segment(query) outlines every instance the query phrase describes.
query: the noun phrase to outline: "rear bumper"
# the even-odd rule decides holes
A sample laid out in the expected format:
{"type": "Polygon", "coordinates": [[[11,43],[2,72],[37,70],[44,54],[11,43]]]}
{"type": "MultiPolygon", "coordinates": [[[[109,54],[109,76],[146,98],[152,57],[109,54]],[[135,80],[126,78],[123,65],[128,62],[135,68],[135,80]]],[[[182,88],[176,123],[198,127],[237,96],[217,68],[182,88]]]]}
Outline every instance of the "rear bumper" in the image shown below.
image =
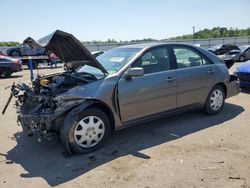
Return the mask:
{"type": "Polygon", "coordinates": [[[230,75],[230,79],[228,83],[226,83],[227,93],[227,98],[234,96],[240,93],[240,84],[238,79],[237,76],[231,75],[230,75]]]}
{"type": "Polygon", "coordinates": [[[10,67],[12,73],[13,72],[17,72],[22,71],[22,66],[19,64],[14,64],[10,67]]]}

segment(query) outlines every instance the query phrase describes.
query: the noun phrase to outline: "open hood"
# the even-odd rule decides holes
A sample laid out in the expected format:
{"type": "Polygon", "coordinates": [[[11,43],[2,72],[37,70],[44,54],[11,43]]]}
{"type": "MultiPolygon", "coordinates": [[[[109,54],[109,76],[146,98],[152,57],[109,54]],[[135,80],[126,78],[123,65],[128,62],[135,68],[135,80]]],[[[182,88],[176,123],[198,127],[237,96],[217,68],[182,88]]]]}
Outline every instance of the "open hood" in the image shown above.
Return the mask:
{"type": "Polygon", "coordinates": [[[80,41],[79,41],[71,34],[58,30],[56,30],[56,31],[36,41],[30,37],[26,38],[23,43],[28,45],[32,48],[39,48],[43,47],[53,52],[66,63],[66,66],[71,69],[74,69],[80,66],[87,65],[100,69],[103,73],[108,74],[104,67],[95,59],[84,45],[82,45],[80,41]]]}

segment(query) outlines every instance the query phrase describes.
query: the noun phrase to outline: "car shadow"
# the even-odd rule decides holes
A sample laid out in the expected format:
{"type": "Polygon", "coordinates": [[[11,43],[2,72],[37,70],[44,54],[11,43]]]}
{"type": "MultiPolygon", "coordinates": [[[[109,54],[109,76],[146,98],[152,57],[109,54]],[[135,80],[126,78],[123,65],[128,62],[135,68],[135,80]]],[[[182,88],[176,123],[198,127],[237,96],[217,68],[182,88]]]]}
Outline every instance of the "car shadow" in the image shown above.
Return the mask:
{"type": "Polygon", "coordinates": [[[5,80],[10,79],[23,77],[23,75],[12,75],[8,77],[2,77],[4,78],[0,77],[0,79],[1,79],[5,80]]]}
{"type": "Polygon", "coordinates": [[[244,111],[242,107],[237,105],[226,103],[224,109],[220,114],[213,116],[206,116],[201,111],[189,112],[166,118],[157,120],[131,127],[114,133],[103,147],[97,151],[89,154],[81,155],[75,155],[68,158],[63,157],[62,152],[62,148],[57,140],[50,141],[37,142],[36,137],[27,137],[24,133],[20,132],[15,134],[14,137],[16,139],[17,145],[5,154],[0,154],[6,157],[5,163],[10,165],[14,163],[21,165],[27,173],[19,174],[23,178],[41,177],[46,180],[50,186],[55,186],[67,182],[96,168],[111,161],[123,156],[130,155],[141,158],[144,160],[150,160],[151,157],[140,152],[142,150],[154,147],[164,143],[168,144],[169,141],[177,139],[207,128],[219,125],[234,118],[244,111]]]}

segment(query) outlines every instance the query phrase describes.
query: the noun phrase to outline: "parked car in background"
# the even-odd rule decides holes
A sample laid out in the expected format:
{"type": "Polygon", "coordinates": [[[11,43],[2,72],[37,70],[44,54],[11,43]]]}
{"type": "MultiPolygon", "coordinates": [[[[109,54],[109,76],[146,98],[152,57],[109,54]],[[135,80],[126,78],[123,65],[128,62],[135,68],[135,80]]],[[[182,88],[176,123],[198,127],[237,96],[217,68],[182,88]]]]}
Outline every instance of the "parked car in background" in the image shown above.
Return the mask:
{"type": "Polygon", "coordinates": [[[57,31],[52,34],[41,39],[42,43],[33,45],[41,45],[53,51],[74,71],[40,77],[33,82],[33,87],[22,84],[12,87],[17,98],[18,121],[29,135],[37,134],[43,137],[50,137],[59,133],[61,142],[68,153],[86,153],[94,151],[102,146],[112,130],[118,130],[142,122],[186,111],[197,109],[203,109],[206,114],[213,115],[222,111],[225,99],[235,95],[239,93],[239,84],[235,75],[229,75],[228,68],[218,57],[201,48],[192,45],[164,43],[153,43],[139,44],[119,47],[106,52],[96,58],[72,35],[61,31],[57,31]],[[18,95],[19,90],[24,91],[18,95]]]}
{"type": "Polygon", "coordinates": [[[45,49],[46,48],[35,48],[33,49],[28,46],[29,45],[24,44],[22,45],[17,47],[13,47],[8,49],[7,50],[6,52],[8,56],[16,57],[29,56],[34,56],[47,55],[47,53],[45,49]]]}
{"type": "Polygon", "coordinates": [[[248,61],[241,64],[237,67],[235,73],[239,78],[240,82],[240,86],[243,87],[250,88],[250,60],[248,60],[248,61]]]}
{"type": "Polygon", "coordinates": [[[215,54],[216,55],[222,55],[233,50],[240,50],[238,46],[230,44],[220,44],[216,45],[208,49],[208,51],[209,51],[215,54]]]}
{"type": "Polygon", "coordinates": [[[0,55],[4,55],[3,51],[0,49],[0,55]]]}
{"type": "Polygon", "coordinates": [[[21,60],[14,58],[9,57],[0,55],[0,78],[4,78],[9,77],[12,73],[17,72],[22,70],[22,64],[21,60]]]}
{"type": "Polygon", "coordinates": [[[239,47],[241,51],[242,54],[241,55],[239,60],[242,61],[250,60],[250,45],[244,45],[239,47]]]}
{"type": "Polygon", "coordinates": [[[250,59],[250,45],[244,45],[246,46],[242,46],[238,47],[241,49],[239,50],[233,50],[227,53],[222,57],[226,59],[232,58],[230,59],[232,59],[236,62],[243,62],[250,59]]]}

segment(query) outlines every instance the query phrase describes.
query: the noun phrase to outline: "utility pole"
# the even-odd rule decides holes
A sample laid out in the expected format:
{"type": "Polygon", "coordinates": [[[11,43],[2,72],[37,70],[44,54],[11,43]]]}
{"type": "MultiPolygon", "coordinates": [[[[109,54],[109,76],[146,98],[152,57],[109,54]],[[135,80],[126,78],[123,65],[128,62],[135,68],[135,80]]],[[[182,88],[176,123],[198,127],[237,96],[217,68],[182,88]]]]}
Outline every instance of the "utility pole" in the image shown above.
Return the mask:
{"type": "Polygon", "coordinates": [[[193,31],[193,39],[195,39],[195,26],[192,27],[193,31]]]}
{"type": "Polygon", "coordinates": [[[193,31],[193,44],[195,44],[195,26],[192,27],[193,31]]]}

